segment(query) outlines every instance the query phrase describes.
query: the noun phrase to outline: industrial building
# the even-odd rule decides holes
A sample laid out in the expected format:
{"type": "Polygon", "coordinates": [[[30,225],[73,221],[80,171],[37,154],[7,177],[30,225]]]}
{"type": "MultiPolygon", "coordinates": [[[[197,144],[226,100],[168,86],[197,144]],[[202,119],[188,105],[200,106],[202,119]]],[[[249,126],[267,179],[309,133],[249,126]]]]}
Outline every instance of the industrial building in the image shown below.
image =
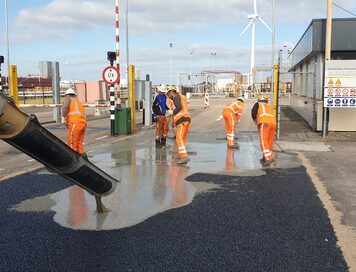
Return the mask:
{"type": "MultiPolygon", "coordinates": [[[[292,51],[289,56],[289,71],[293,76],[293,85],[291,105],[312,127],[319,131],[322,131],[323,115],[323,86],[324,78],[325,54],[326,19],[314,19],[310,24],[292,51]]],[[[332,36],[331,59],[336,60],[356,60],[356,18],[346,18],[344,19],[333,19],[332,24],[332,36]]],[[[356,110],[348,108],[334,108],[329,110],[328,125],[329,131],[356,131],[356,110]]]]}

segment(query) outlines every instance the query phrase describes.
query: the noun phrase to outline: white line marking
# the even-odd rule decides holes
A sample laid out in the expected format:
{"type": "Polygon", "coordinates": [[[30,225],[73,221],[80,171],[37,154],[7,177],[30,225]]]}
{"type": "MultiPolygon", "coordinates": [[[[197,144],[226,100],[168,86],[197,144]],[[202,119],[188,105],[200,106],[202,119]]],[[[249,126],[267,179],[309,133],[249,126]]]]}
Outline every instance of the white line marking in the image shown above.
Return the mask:
{"type": "Polygon", "coordinates": [[[101,137],[95,139],[97,140],[101,140],[107,138],[109,136],[105,135],[107,136],[103,136],[101,137]]]}
{"type": "Polygon", "coordinates": [[[3,171],[5,169],[0,169],[0,171],[3,171]]]}
{"type": "Polygon", "coordinates": [[[32,162],[36,160],[33,159],[29,159],[31,160],[28,160],[28,162],[32,162]]]}

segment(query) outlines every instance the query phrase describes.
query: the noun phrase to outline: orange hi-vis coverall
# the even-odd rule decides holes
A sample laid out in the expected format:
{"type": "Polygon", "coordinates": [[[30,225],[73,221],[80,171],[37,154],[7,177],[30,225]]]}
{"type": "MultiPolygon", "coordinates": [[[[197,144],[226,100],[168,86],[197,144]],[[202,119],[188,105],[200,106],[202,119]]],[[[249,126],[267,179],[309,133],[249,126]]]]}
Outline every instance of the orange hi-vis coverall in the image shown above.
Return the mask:
{"type": "Polygon", "coordinates": [[[273,159],[272,155],[274,138],[276,133],[276,119],[273,113],[273,109],[270,105],[266,103],[258,102],[257,120],[259,133],[260,137],[260,143],[263,154],[264,161],[268,161],[273,159]]]}
{"type": "Polygon", "coordinates": [[[188,104],[186,99],[185,96],[181,95],[182,94],[177,94],[174,98],[173,100],[175,108],[173,112],[174,117],[173,118],[176,128],[177,126],[176,142],[178,147],[179,155],[180,158],[187,158],[188,156],[186,148],[188,131],[190,126],[191,118],[188,109],[188,104]]]}
{"type": "Polygon", "coordinates": [[[67,144],[74,150],[81,154],[84,152],[83,144],[86,127],[86,123],[87,121],[85,115],[85,111],[82,103],[75,97],[71,97],[71,101],[69,106],[67,110],[66,118],[67,128],[68,128],[67,133],[67,144]]]}
{"type": "Polygon", "coordinates": [[[235,135],[237,123],[241,117],[244,109],[244,103],[240,101],[234,101],[236,102],[231,102],[226,105],[223,109],[223,110],[222,114],[225,122],[226,133],[227,137],[227,146],[231,146],[235,144],[235,135]]]}
{"type": "MultiPolygon", "coordinates": [[[[170,122],[172,123],[171,127],[172,125],[172,129],[174,136],[175,137],[176,137],[177,129],[175,126],[173,119],[173,116],[168,116],[167,119],[168,127],[170,122]]],[[[167,105],[169,109],[173,111],[174,109],[174,104],[172,99],[168,98],[167,99],[167,105]]]]}

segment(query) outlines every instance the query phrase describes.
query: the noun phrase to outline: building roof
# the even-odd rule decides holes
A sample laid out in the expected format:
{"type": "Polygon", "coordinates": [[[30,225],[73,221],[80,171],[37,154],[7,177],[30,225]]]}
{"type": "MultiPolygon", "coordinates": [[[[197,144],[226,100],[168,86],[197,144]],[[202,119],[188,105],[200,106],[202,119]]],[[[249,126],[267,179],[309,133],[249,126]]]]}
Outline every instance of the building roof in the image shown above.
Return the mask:
{"type": "MultiPolygon", "coordinates": [[[[302,62],[306,59],[311,57],[316,53],[325,52],[326,21],[326,19],[313,19],[300,39],[296,45],[293,49],[290,56],[291,62],[292,67],[297,65],[302,62]]],[[[345,52],[356,52],[356,18],[336,18],[332,20],[332,51],[345,52]]]]}

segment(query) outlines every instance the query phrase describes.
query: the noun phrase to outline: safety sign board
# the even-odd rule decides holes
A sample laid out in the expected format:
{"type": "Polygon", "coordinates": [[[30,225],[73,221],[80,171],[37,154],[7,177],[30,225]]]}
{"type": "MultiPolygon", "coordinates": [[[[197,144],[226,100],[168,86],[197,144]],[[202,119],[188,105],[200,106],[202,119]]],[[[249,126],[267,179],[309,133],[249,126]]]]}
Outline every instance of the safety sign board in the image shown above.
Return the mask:
{"type": "Polygon", "coordinates": [[[330,60],[325,62],[325,76],[324,103],[324,107],[333,108],[356,108],[356,60],[330,60]]]}
{"type": "Polygon", "coordinates": [[[119,79],[119,71],[116,67],[112,66],[108,66],[103,70],[102,77],[105,82],[110,85],[114,85],[114,84],[118,83],[119,79]]]}

